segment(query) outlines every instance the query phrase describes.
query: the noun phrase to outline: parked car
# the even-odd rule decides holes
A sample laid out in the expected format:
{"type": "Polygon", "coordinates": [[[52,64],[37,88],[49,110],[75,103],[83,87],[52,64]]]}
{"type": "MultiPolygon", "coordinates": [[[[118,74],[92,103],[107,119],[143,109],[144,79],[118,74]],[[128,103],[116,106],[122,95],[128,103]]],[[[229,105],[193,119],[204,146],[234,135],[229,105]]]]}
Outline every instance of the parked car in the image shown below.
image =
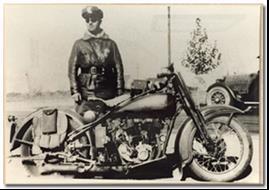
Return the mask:
{"type": "Polygon", "coordinates": [[[256,73],[237,75],[228,75],[221,79],[217,79],[215,83],[208,87],[207,92],[206,101],[207,105],[211,105],[220,104],[229,105],[244,109],[245,108],[250,105],[254,106],[258,106],[259,104],[259,71],[256,73]]]}

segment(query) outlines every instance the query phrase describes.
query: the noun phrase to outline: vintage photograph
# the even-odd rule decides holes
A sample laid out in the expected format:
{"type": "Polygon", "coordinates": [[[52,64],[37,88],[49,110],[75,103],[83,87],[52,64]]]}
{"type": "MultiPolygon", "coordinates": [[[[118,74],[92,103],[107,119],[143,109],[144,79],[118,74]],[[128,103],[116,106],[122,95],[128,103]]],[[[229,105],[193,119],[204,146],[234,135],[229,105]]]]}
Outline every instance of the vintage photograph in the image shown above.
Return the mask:
{"type": "Polygon", "coordinates": [[[263,134],[263,6],[258,4],[238,4],[234,5],[214,4],[84,4],[4,4],[4,171],[4,180],[7,185],[56,184],[126,184],[207,185],[213,184],[236,185],[260,185],[264,183],[263,134]]]}

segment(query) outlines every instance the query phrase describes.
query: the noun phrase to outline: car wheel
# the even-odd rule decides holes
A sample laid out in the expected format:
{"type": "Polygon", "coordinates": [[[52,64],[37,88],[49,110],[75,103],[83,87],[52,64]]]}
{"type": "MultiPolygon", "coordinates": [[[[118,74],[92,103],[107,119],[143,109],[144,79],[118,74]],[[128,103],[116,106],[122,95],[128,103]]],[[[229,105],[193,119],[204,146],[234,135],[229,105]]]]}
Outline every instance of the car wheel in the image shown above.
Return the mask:
{"type": "Polygon", "coordinates": [[[208,106],[209,105],[233,105],[233,99],[230,93],[223,87],[221,87],[217,86],[212,88],[208,91],[206,101],[208,106]]]}

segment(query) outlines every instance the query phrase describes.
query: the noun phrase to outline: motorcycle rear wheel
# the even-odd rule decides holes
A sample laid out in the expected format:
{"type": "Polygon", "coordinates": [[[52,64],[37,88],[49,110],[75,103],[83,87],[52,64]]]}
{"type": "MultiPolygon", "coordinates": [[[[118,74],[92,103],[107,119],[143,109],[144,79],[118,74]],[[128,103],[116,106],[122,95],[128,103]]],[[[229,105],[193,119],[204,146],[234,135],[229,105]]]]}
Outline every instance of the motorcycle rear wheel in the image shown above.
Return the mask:
{"type": "Polygon", "coordinates": [[[209,154],[203,146],[202,143],[199,143],[199,138],[197,134],[193,137],[192,141],[193,155],[193,159],[189,166],[189,167],[193,174],[194,174],[201,179],[206,181],[223,182],[232,181],[236,179],[246,170],[250,163],[252,156],[253,151],[251,138],[248,132],[243,128],[241,123],[237,119],[233,118],[229,126],[225,125],[230,117],[222,116],[220,117],[216,117],[209,121],[207,125],[207,131],[212,131],[208,134],[214,139],[219,139],[219,144],[220,152],[217,158],[209,154]],[[228,133],[232,133],[229,138],[228,133]],[[222,137],[217,137],[220,133],[222,137]],[[222,131],[219,130],[223,127],[222,131]],[[222,141],[220,139],[224,139],[222,141]]]}
{"type": "MultiPolygon", "coordinates": [[[[41,170],[40,169],[41,165],[39,165],[39,161],[35,162],[34,160],[32,163],[24,164],[24,166],[28,173],[33,176],[38,176],[41,174],[41,170]]],[[[33,147],[26,144],[21,144],[21,154],[22,158],[25,158],[34,156],[38,156],[38,154],[34,154],[33,147]]],[[[29,125],[23,136],[22,140],[31,143],[33,143],[32,124],[32,122],[28,122],[27,125],[29,125]]],[[[79,122],[71,119],[70,117],[69,119],[69,130],[70,132],[74,130],[81,125],[83,124],[79,122]]],[[[87,136],[82,136],[79,138],[79,142],[83,144],[89,144],[89,140],[87,136]]],[[[82,151],[78,153],[84,157],[87,157],[89,154],[89,150],[85,150],[85,149],[82,151]]],[[[41,159],[40,162],[41,163],[42,163],[41,159]]]]}

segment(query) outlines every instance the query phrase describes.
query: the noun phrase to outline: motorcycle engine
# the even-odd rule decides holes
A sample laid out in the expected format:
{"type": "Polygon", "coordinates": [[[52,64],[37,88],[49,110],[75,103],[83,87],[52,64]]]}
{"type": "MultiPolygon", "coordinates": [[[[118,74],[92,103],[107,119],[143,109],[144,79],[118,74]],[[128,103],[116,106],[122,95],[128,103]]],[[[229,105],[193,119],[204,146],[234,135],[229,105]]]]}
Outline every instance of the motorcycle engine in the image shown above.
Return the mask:
{"type": "Polygon", "coordinates": [[[123,163],[137,164],[154,159],[161,154],[163,142],[161,141],[165,138],[160,138],[164,127],[159,119],[154,119],[149,118],[145,119],[127,119],[120,122],[120,128],[116,128],[113,134],[113,139],[117,146],[118,153],[123,163]]]}

